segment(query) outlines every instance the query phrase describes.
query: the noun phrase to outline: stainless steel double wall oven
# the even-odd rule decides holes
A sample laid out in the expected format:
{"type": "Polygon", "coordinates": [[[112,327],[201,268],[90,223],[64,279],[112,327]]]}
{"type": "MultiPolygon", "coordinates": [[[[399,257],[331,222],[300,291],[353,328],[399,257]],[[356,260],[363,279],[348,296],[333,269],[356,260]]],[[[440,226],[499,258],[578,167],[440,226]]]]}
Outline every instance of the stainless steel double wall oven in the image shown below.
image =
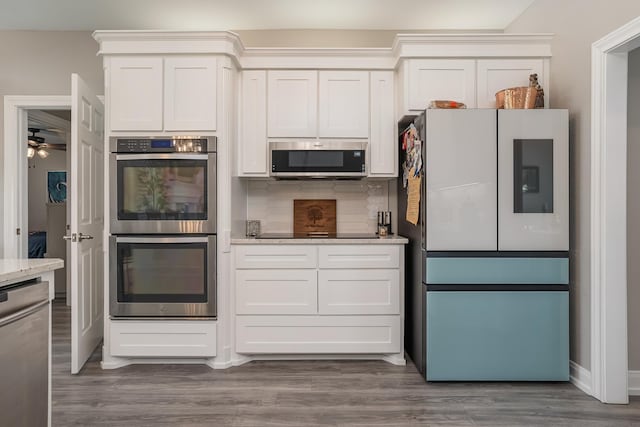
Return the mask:
{"type": "Polygon", "coordinates": [[[124,138],[110,138],[110,218],[110,316],[117,317],[216,317],[216,137],[124,138]]]}

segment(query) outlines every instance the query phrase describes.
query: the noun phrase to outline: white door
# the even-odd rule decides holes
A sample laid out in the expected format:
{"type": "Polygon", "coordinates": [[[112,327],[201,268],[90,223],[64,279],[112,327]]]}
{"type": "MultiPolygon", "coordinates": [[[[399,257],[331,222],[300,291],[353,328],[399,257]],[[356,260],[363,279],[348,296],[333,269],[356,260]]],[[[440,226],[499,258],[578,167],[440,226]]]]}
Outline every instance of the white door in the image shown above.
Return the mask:
{"type": "Polygon", "coordinates": [[[104,106],[77,74],[72,74],[72,127],[70,181],[71,218],[70,245],[72,335],[72,365],[71,370],[73,374],[78,373],[93,351],[101,341],[103,336],[103,264],[104,194],[104,106]]]}
{"type": "Polygon", "coordinates": [[[365,138],[369,136],[369,73],[365,71],[319,71],[319,114],[318,133],[320,137],[365,138]]]}
{"type": "Polygon", "coordinates": [[[275,70],[268,72],[267,111],[268,137],[315,137],[317,132],[318,75],[316,70],[275,70]]]}

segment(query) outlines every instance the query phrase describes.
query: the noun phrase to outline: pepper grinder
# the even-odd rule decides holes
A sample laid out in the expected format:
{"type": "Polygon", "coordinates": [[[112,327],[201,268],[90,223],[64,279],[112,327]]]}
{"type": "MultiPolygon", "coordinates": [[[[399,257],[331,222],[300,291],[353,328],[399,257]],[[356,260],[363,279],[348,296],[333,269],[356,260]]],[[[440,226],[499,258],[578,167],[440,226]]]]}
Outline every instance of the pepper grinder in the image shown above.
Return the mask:
{"type": "Polygon", "coordinates": [[[392,216],[391,211],[385,211],[384,214],[384,225],[386,229],[386,234],[388,235],[392,235],[392,224],[391,226],[392,220],[391,221],[392,216]]]}
{"type": "Polygon", "coordinates": [[[387,234],[387,229],[385,225],[385,212],[381,211],[377,211],[377,233],[380,237],[388,235],[387,234]]]}

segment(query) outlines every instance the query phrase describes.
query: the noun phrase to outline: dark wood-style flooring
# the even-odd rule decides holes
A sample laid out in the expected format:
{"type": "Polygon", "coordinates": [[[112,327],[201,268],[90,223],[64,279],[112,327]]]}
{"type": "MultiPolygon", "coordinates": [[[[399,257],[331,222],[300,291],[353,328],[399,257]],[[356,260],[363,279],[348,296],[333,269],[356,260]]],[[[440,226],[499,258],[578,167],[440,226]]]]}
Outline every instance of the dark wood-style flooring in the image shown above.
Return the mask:
{"type": "Polygon", "coordinates": [[[136,365],[114,370],[100,369],[101,350],[96,351],[78,376],[70,375],[70,310],[62,303],[55,302],[53,313],[53,426],[309,426],[313,425],[366,426],[538,426],[640,426],[640,399],[633,397],[630,405],[605,405],[586,395],[569,383],[425,383],[411,363],[403,368],[379,361],[315,361],[255,362],[225,370],[215,370],[199,365],[136,365]]]}

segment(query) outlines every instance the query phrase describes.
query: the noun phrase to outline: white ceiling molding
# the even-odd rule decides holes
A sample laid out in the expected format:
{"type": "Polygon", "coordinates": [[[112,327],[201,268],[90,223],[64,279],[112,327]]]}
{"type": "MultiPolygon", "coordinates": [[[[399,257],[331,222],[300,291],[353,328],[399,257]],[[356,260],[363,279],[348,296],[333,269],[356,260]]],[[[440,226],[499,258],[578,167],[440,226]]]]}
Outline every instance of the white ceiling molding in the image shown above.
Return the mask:
{"type": "Polygon", "coordinates": [[[92,34],[100,45],[99,54],[106,55],[175,54],[220,54],[230,56],[241,69],[283,68],[316,69],[364,68],[369,69],[395,69],[399,60],[414,57],[474,57],[551,57],[551,34],[398,34],[390,48],[245,48],[237,34],[228,31],[214,32],[162,31],[97,31],[92,34]]]}

